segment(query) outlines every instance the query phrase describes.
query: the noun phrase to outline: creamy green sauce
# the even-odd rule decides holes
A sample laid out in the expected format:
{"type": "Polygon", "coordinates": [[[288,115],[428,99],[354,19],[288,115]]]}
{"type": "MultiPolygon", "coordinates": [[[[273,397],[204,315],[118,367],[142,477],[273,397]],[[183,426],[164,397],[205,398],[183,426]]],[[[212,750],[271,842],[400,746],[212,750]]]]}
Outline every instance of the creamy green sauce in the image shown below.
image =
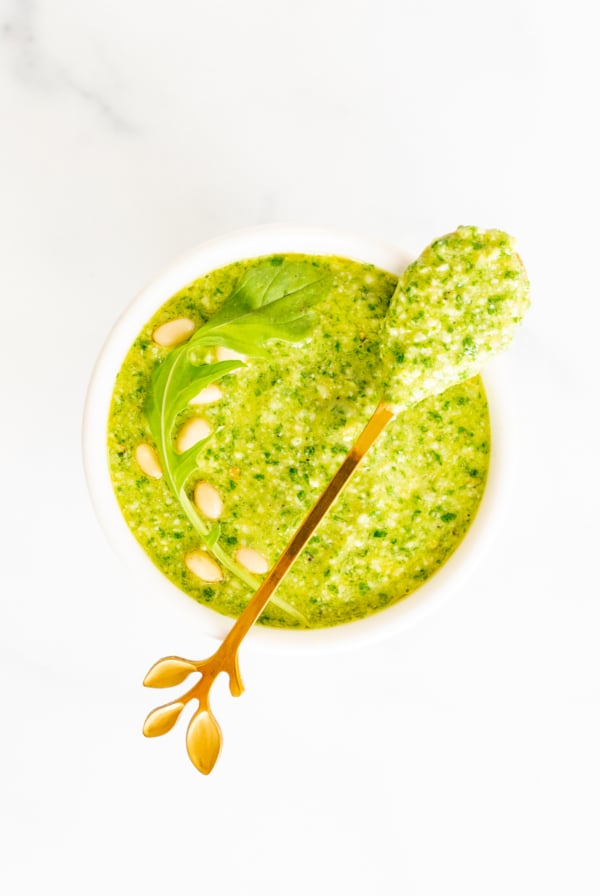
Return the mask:
{"type": "Polygon", "coordinates": [[[477,374],[487,359],[507,347],[529,304],[529,282],[512,237],[502,231],[463,226],[432,243],[406,270],[400,278],[388,310],[382,334],[382,359],[389,372],[385,387],[386,397],[400,409],[411,405],[425,397],[443,392],[448,386],[477,374]]]}
{"type": "MultiPolygon", "coordinates": [[[[272,566],[306,513],[330,479],[372,413],[386,385],[380,351],[382,326],[398,278],[371,266],[335,257],[310,257],[310,262],[334,276],[330,294],[317,307],[318,324],[302,346],[273,341],[270,359],[249,359],[247,366],[221,379],[222,399],[201,409],[214,432],[204,447],[197,479],[211,483],[222,496],[221,543],[233,553],[244,545],[258,550],[272,566]]],[[[478,376],[404,411],[377,442],[277,592],[314,627],[331,626],[365,616],[409,595],[439,569],[459,544],[476,513],[485,485],[489,458],[490,438],[486,396],[478,376]]],[[[137,444],[153,442],[143,411],[152,370],[170,351],[152,342],[155,327],[174,318],[189,317],[199,326],[216,312],[254,260],[227,266],[195,281],[167,302],[145,326],[126,357],[116,381],[108,429],[109,462],[113,485],[126,521],[140,544],[163,573],[193,598],[226,615],[237,616],[252,593],[247,586],[226,572],[224,581],[207,585],[185,567],[184,556],[202,545],[163,478],[155,481],[142,473],[133,455],[137,444]]],[[[259,621],[274,626],[298,626],[298,622],[271,603],[259,621]]],[[[209,348],[206,361],[215,360],[209,348]]]]}

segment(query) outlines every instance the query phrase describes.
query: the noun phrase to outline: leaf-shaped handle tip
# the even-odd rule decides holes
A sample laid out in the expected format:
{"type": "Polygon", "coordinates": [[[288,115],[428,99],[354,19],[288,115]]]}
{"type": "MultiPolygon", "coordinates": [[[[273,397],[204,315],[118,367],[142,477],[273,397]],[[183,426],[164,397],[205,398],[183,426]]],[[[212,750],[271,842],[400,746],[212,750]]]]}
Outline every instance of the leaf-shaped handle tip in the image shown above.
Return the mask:
{"type": "Polygon", "coordinates": [[[193,672],[198,671],[197,664],[179,657],[167,657],[160,660],[151,667],[143,682],[144,686],[148,687],[159,688],[171,687],[181,683],[193,672]]]}
{"type": "Polygon", "coordinates": [[[203,774],[208,775],[214,767],[220,752],[222,741],[222,734],[218,723],[209,708],[204,709],[200,708],[192,718],[187,731],[186,742],[188,754],[195,767],[203,774]]]}
{"type": "Polygon", "coordinates": [[[172,729],[185,705],[183,702],[175,702],[159,707],[149,713],[144,723],[143,730],[143,734],[147,737],[154,737],[163,735],[172,729]]]}

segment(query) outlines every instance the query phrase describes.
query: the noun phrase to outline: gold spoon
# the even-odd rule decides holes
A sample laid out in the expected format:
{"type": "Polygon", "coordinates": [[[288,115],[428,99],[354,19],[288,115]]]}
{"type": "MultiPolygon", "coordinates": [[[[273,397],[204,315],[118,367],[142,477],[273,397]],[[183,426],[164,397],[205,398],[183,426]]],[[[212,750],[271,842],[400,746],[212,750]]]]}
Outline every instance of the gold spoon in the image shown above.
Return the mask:
{"type": "Polygon", "coordinates": [[[383,355],[386,362],[400,366],[392,377],[386,393],[340,467],[304,520],[215,653],[206,660],[195,661],[173,656],[163,658],[153,665],[143,682],[146,687],[162,688],[181,684],[191,673],[200,672],[200,679],[182,696],[149,712],[142,730],[146,737],[160,736],[172,729],[188,701],[198,700],[198,707],[188,726],[186,740],[188,754],[195,767],[204,774],[209,774],[218,759],[222,742],[222,732],[211,710],[209,696],[213,683],[222,671],[229,676],[231,695],[240,696],[244,689],[239,670],[238,653],[241,644],[321,521],[379,435],[401,410],[478,372],[484,360],[507,345],[529,302],[529,286],[523,265],[508,236],[499,231],[480,231],[475,228],[460,228],[456,232],[436,241],[404,273],[392,298],[386,321],[387,339],[383,355]],[[423,289],[429,284],[428,303],[434,314],[433,325],[443,324],[443,335],[438,327],[432,326],[433,333],[424,334],[421,316],[415,316],[408,290],[423,289]],[[430,283],[432,268],[440,274],[433,290],[430,283]],[[459,291],[461,298],[455,305],[449,299],[459,291]],[[457,325],[460,320],[468,321],[468,330],[457,325]],[[439,363],[423,362],[433,355],[439,363]],[[399,394],[404,395],[401,403],[394,399],[399,394]],[[478,340],[476,354],[471,347],[478,340]],[[442,278],[450,265],[450,275],[442,278]],[[499,277],[507,271],[513,276],[499,277]],[[440,276],[443,280],[443,290],[439,285],[440,276]],[[409,364],[404,366],[408,354],[409,364]]]}
{"type": "Polygon", "coordinates": [[[186,741],[189,756],[196,768],[206,775],[211,771],[218,757],[222,741],[222,732],[210,708],[209,693],[215,680],[222,671],[229,675],[231,695],[240,696],[244,689],[239,670],[238,653],[241,643],[294,563],[316,528],[346,484],[362,459],[384,428],[395,417],[395,412],[386,402],[381,402],[335,475],[301,524],[274,566],[241,614],[216,652],[206,660],[193,661],[177,657],[166,657],[154,664],[144,680],[144,685],[150,687],[168,687],[181,683],[191,672],[199,672],[202,676],[187,692],[175,701],[152,711],[145,720],[143,732],[147,737],[162,735],[173,727],[185,705],[194,698],[198,701],[198,708],[188,726],[186,741]]]}

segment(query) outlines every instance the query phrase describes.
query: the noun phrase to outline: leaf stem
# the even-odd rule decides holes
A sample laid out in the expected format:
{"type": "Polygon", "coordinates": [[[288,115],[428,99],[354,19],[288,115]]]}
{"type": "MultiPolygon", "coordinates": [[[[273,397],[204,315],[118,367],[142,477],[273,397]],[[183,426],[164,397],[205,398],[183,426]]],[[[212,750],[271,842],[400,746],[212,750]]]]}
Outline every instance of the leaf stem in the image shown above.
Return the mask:
{"type": "Polygon", "coordinates": [[[210,549],[215,558],[229,571],[233,574],[252,590],[256,591],[261,582],[233,561],[217,541],[210,549]]]}

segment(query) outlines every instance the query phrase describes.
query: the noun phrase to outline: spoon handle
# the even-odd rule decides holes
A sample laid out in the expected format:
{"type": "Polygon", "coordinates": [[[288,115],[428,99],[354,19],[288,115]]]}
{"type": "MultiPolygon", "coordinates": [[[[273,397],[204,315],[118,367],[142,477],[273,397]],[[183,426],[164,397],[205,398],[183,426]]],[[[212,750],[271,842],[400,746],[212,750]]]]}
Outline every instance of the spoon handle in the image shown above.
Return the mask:
{"type": "Polygon", "coordinates": [[[187,692],[170,703],[155,709],[146,718],[143,731],[147,737],[161,736],[172,728],[187,703],[197,699],[198,707],[189,724],[186,737],[188,754],[195,767],[204,774],[209,774],[218,758],[222,741],[222,732],[210,708],[209,693],[216,678],[223,671],[229,675],[230,689],[233,696],[239,696],[244,690],[238,666],[238,651],[240,644],[299,555],[314,531],[350,478],[366,453],[385,427],[396,416],[394,411],[386,402],[381,402],[334,476],[306,517],[273,567],[214,654],[205,661],[193,661],[178,657],[164,657],[152,666],[143,683],[149,687],[168,687],[181,683],[193,672],[200,672],[200,678],[187,692]]]}
{"type": "Polygon", "coordinates": [[[378,406],[336,473],[298,528],[267,577],[261,584],[241,614],[223,642],[224,652],[238,646],[259,617],[272,595],[283,580],[320,522],[352,476],[358,465],[383,430],[396,414],[387,403],[381,401],[378,406]]]}

